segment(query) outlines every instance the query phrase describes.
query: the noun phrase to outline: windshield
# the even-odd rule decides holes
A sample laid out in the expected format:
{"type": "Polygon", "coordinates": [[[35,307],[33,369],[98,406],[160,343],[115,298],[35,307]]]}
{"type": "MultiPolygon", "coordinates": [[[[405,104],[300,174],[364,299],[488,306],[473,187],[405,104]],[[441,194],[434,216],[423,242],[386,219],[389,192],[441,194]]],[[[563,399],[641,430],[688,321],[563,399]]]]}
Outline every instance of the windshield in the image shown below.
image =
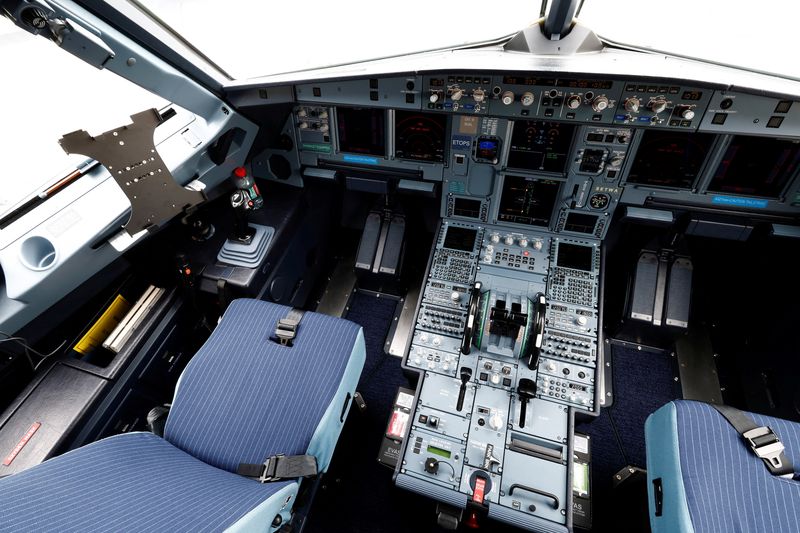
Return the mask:
{"type": "Polygon", "coordinates": [[[3,103],[0,127],[0,216],[17,204],[66,175],[88,157],[80,155],[67,155],[58,144],[61,135],[83,128],[95,135],[130,121],[130,115],[148,108],[164,106],[165,100],[108,71],[97,69],[58,48],[55,44],[41,37],[34,36],[16,27],[7,19],[0,17],[0,70],[3,74],[0,86],[0,99],[3,103]]]}
{"type": "Polygon", "coordinates": [[[800,2],[796,0],[760,0],[756,3],[746,2],[713,2],[693,0],[677,0],[664,5],[644,3],[632,0],[586,0],[577,18],[600,36],[614,42],[742,67],[800,79],[800,63],[795,56],[798,45],[797,22],[800,18],[800,2]]]}
{"type": "Polygon", "coordinates": [[[433,4],[428,0],[405,0],[402,4],[348,0],[305,0],[286,2],[231,0],[221,3],[217,0],[138,0],[142,5],[183,37],[235,79],[245,79],[272,74],[314,68],[492,40],[512,34],[539,19],[540,2],[531,0],[507,0],[501,9],[492,8],[490,4],[475,5],[468,3],[452,8],[447,4],[433,4]]]}

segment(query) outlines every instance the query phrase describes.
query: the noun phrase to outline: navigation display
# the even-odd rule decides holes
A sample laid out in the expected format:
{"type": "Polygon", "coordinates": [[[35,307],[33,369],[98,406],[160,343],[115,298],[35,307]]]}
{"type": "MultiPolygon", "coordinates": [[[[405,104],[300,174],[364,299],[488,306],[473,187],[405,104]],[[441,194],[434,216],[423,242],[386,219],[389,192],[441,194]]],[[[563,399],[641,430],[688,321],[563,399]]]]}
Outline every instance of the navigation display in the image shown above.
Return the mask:
{"type": "Polygon", "coordinates": [[[444,162],[445,154],[447,119],[447,115],[441,114],[430,114],[397,110],[395,115],[396,119],[396,144],[395,157],[402,159],[438,163],[444,162]]]}
{"type": "Polygon", "coordinates": [[[713,134],[666,131],[648,130],[644,133],[626,182],[646,185],[676,188],[690,189],[704,162],[714,139],[713,134]]]}
{"type": "Polygon", "coordinates": [[[449,249],[472,252],[477,234],[477,230],[473,229],[454,226],[448,227],[443,246],[449,249]]]}
{"type": "Polygon", "coordinates": [[[574,125],[540,121],[516,121],[514,124],[508,158],[507,167],[527,170],[560,173],[564,172],[574,131],[574,125]]]}
{"type": "Polygon", "coordinates": [[[735,136],[726,150],[709,186],[710,191],[757,196],[762,197],[777,198],[800,165],[800,141],[783,140],[771,138],[746,136],[735,136]]]}
{"type": "Polygon", "coordinates": [[[357,108],[337,108],[336,112],[339,147],[340,152],[370,155],[385,157],[386,149],[385,111],[379,109],[357,108]]]}
{"type": "Polygon", "coordinates": [[[498,211],[498,221],[537,226],[548,226],[550,219],[560,188],[560,182],[555,180],[520,176],[505,175],[498,211]]]}

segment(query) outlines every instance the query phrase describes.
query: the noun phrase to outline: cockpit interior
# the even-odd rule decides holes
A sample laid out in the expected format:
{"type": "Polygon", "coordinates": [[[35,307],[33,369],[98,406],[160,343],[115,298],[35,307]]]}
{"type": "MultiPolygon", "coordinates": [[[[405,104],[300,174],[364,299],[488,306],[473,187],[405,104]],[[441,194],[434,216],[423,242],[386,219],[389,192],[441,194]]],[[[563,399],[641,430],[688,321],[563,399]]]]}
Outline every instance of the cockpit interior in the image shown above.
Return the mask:
{"type": "Polygon", "coordinates": [[[0,531],[254,531],[287,533],[491,531],[788,532],[800,530],[800,343],[793,321],[800,311],[800,77],[630,46],[599,37],[581,18],[582,1],[552,0],[531,7],[534,23],[502,39],[262,76],[233,78],[146,7],[147,1],[0,0],[1,24],[165,98],[160,107],[138,109],[108,131],[71,130],[47,141],[80,162],[35,190],[17,194],[0,178],[0,531]]]}

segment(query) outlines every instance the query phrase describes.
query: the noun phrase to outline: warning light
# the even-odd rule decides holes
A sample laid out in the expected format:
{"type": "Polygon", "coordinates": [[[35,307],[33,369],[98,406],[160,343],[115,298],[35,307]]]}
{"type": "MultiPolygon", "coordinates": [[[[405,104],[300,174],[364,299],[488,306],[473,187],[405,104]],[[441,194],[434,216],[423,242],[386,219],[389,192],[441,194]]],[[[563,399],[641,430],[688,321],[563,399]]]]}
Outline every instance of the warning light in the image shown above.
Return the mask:
{"type": "Polygon", "coordinates": [[[234,170],[234,175],[239,178],[243,178],[247,176],[246,168],[242,167],[236,167],[234,170]]]}
{"type": "Polygon", "coordinates": [[[530,252],[526,250],[527,251],[523,251],[523,255],[527,257],[528,256],[530,255],[530,252]]]}
{"type": "Polygon", "coordinates": [[[184,271],[184,274],[188,276],[189,275],[191,275],[191,270],[190,268],[186,268],[184,271]]]}

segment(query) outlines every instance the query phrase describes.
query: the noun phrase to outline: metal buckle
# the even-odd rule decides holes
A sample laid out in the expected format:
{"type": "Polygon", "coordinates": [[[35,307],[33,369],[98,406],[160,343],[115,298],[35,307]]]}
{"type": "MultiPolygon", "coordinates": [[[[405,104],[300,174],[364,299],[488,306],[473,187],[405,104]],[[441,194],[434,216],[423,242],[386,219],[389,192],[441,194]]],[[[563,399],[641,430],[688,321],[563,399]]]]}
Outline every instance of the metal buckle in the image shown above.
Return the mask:
{"type": "Polygon", "coordinates": [[[770,427],[762,426],[753,429],[743,433],[743,437],[746,439],[752,451],[772,468],[782,468],[783,464],[780,458],[784,451],[784,446],[777,436],[770,427]]]}
{"type": "Polygon", "coordinates": [[[285,453],[269,457],[264,463],[264,469],[258,479],[259,483],[265,483],[273,481],[279,479],[275,476],[277,469],[277,465],[280,458],[284,457],[285,453]]]}
{"type": "Polygon", "coordinates": [[[280,343],[285,346],[290,346],[292,341],[296,336],[297,328],[298,330],[299,321],[291,318],[281,318],[278,322],[275,332],[275,336],[280,343]]]}

